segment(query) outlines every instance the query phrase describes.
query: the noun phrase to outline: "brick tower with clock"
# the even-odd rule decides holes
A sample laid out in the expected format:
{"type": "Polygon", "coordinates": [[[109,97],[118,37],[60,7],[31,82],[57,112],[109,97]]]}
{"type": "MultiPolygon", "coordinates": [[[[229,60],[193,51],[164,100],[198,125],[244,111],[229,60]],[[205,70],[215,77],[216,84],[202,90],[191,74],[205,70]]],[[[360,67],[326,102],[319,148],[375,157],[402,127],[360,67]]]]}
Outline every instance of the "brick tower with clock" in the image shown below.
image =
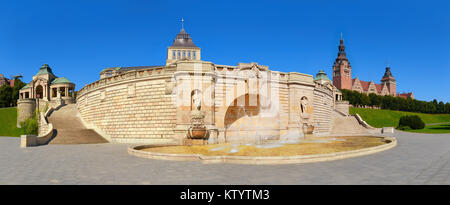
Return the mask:
{"type": "Polygon", "coordinates": [[[341,34],[341,36],[338,55],[333,65],[333,85],[334,85],[339,89],[346,89],[351,90],[352,88],[351,65],[346,56],[344,43],[343,39],[341,34]]]}

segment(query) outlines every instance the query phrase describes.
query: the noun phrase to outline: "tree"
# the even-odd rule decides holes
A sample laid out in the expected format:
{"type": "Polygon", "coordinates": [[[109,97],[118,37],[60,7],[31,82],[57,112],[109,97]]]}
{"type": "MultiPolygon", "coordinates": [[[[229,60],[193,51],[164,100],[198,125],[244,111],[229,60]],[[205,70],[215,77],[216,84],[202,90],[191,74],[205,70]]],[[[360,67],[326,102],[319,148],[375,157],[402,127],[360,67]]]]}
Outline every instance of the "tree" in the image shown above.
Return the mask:
{"type": "Polygon", "coordinates": [[[441,101],[440,101],[437,108],[437,112],[440,113],[445,113],[445,104],[441,101]]]}
{"type": "Polygon", "coordinates": [[[370,98],[369,96],[365,94],[361,94],[360,98],[361,102],[361,103],[362,106],[366,106],[371,104],[370,98]]]}
{"type": "Polygon", "coordinates": [[[382,97],[373,93],[372,93],[370,94],[369,95],[370,101],[370,105],[372,106],[381,107],[381,99],[382,97]]]}
{"type": "Polygon", "coordinates": [[[6,84],[0,87],[0,107],[7,107],[11,106],[12,96],[12,89],[9,84],[6,84]]]}
{"type": "Polygon", "coordinates": [[[450,104],[448,101],[445,105],[445,113],[450,114],[450,104]]]}
{"type": "Polygon", "coordinates": [[[14,86],[12,90],[12,106],[17,106],[17,101],[19,98],[19,90],[25,86],[26,84],[23,82],[18,78],[16,78],[14,82],[14,86]]]}

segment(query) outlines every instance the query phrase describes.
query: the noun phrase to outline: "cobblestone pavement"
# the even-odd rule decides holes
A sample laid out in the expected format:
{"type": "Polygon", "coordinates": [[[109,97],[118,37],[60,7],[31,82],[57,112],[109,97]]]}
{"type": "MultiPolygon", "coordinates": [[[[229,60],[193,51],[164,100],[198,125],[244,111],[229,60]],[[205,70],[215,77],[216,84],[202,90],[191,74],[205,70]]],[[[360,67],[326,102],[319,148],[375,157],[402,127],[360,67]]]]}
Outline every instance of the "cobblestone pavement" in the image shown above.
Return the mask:
{"type": "Polygon", "coordinates": [[[182,162],[142,159],[127,154],[127,144],[52,145],[28,148],[19,148],[20,138],[0,137],[0,184],[450,184],[450,134],[421,134],[397,132],[398,146],[392,149],[371,155],[327,162],[285,165],[242,165],[224,164],[204,165],[199,162],[182,162]]]}

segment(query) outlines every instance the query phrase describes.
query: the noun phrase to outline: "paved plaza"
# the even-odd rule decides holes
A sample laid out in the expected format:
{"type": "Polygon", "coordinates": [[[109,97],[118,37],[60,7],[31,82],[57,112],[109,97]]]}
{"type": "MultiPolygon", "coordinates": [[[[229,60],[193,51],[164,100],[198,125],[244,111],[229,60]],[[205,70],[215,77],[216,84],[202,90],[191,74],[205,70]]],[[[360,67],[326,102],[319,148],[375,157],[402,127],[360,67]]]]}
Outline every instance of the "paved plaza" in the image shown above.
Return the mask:
{"type": "Polygon", "coordinates": [[[198,162],[183,162],[143,159],[128,155],[127,150],[127,144],[51,145],[27,148],[20,148],[20,139],[11,137],[0,137],[0,184],[450,184],[450,134],[420,134],[400,132],[396,131],[395,136],[398,140],[398,145],[392,149],[371,155],[328,162],[284,165],[247,165],[221,164],[205,165],[198,162]]]}

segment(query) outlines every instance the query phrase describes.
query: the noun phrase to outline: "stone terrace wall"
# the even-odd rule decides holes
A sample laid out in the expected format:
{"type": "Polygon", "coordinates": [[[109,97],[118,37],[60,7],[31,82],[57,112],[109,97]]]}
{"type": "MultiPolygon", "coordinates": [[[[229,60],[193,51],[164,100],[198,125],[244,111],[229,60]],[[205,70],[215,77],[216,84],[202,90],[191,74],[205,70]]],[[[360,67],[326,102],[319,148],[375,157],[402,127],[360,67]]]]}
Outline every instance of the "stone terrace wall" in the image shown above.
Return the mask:
{"type": "Polygon", "coordinates": [[[36,107],[36,100],[34,99],[20,99],[18,100],[17,109],[17,113],[18,111],[17,118],[17,127],[20,127],[20,123],[24,121],[28,118],[30,118],[34,115],[36,107]]]}
{"type": "Polygon", "coordinates": [[[102,79],[86,86],[79,93],[77,99],[77,105],[81,118],[87,126],[93,128],[111,142],[128,143],[171,143],[174,135],[173,131],[176,121],[176,108],[172,101],[172,94],[165,89],[173,74],[173,69],[165,67],[134,71],[130,71],[119,76],[102,79]]]}
{"type": "Polygon", "coordinates": [[[331,90],[325,87],[320,84],[316,84],[316,88],[314,90],[314,120],[315,118],[314,125],[314,135],[325,135],[330,133],[333,125],[332,111],[333,103],[333,94],[331,90]]]}

